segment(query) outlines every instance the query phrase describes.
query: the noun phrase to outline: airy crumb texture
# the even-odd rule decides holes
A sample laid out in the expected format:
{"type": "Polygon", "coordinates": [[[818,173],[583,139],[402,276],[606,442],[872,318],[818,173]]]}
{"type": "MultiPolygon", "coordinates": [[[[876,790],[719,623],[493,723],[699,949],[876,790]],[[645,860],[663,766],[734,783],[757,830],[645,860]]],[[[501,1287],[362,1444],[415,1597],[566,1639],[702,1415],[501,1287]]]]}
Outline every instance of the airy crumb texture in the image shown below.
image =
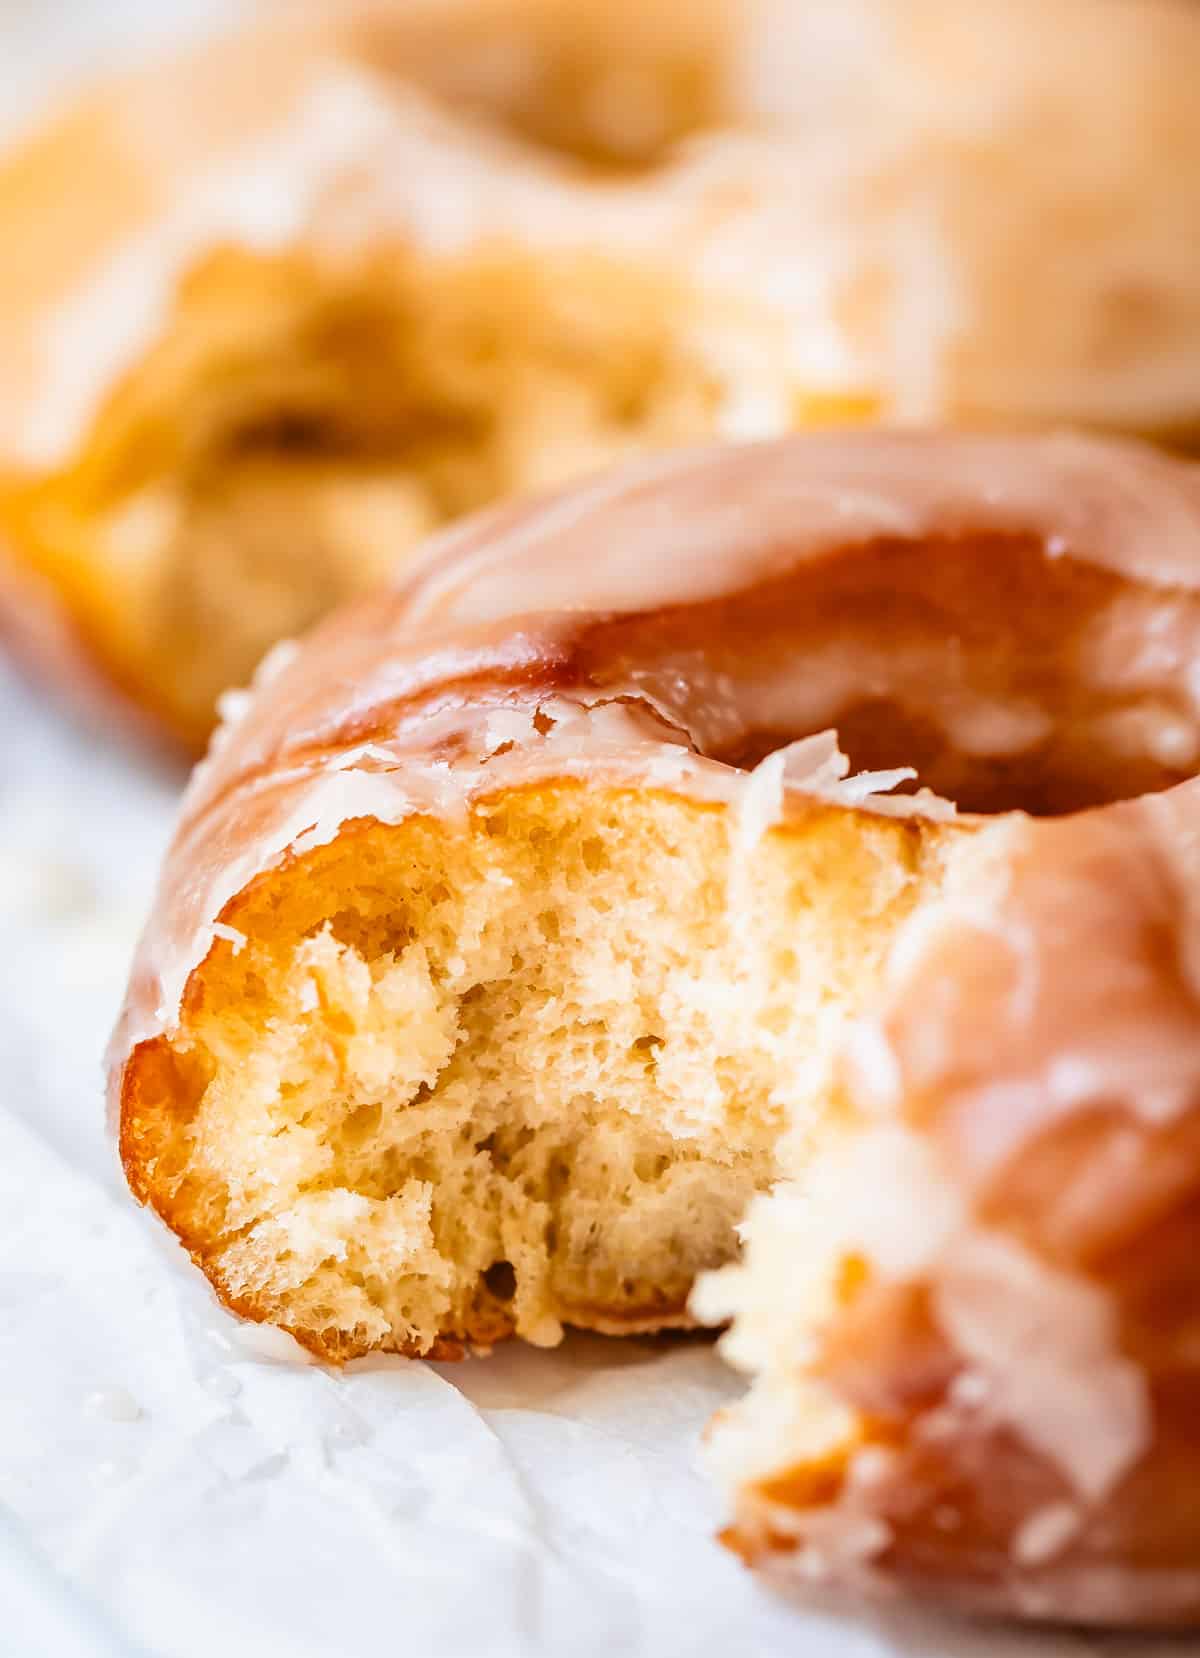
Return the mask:
{"type": "Polygon", "coordinates": [[[356,822],[331,843],[260,879],[224,910],[222,935],[190,982],[180,1032],[139,1047],[126,1074],[122,1150],[136,1190],[166,1218],[236,1311],[282,1325],[323,1358],[342,1359],[374,1349],[447,1356],[515,1333],[538,1344],[558,1341],[564,1322],[612,1332],[683,1324],[695,1274],[731,1260],[747,1200],[773,1181],[783,1129],[803,1135],[836,1109],[830,1057],[838,1034],[876,984],[894,928],[941,880],[947,845],[970,830],[811,803],[743,851],[732,811],[655,793],[558,784],[504,792],[455,821],[356,822]]]}
{"type": "Polygon", "coordinates": [[[38,570],[72,595],[77,619],[114,676],[192,746],[204,745],[221,691],[244,683],[269,645],[300,632],[346,597],[379,584],[432,529],[494,500],[560,483],[637,452],[714,433],[739,387],[732,359],[770,356],[748,321],[698,314],[696,299],[650,269],[596,256],[522,252],[497,246],[437,259],[398,246],[333,268],[308,255],[213,254],[188,276],[162,337],[102,408],[85,448],[70,468],[0,496],[0,523],[38,570]]]}
{"type": "MultiPolygon", "coordinates": [[[[784,1141],[778,1151],[779,1178],[771,1190],[754,1198],[740,1222],[743,1249],[738,1259],[699,1279],[691,1309],[705,1324],[729,1324],[720,1344],[725,1359],[752,1378],[747,1393],[715,1419],[706,1442],[706,1460],[750,1531],[758,1497],[792,1481],[797,1501],[812,1500],[823,1480],[831,1480],[870,1436],[871,1423],[806,1371],[815,1335],[854,1299],[871,1274],[863,1253],[869,1238],[881,1260],[918,1262],[932,1255],[958,1216],[958,1200],[938,1173],[933,1150],[912,1130],[843,1110],[820,1136],[784,1141]]],[[[970,834],[956,833],[942,861],[936,889],[926,889],[939,900],[999,906],[1008,875],[1001,855],[1009,820],[1003,816],[980,822],[970,834]]],[[[855,1063],[865,1068],[887,1063],[862,1027],[855,1031],[855,1063]]]]}

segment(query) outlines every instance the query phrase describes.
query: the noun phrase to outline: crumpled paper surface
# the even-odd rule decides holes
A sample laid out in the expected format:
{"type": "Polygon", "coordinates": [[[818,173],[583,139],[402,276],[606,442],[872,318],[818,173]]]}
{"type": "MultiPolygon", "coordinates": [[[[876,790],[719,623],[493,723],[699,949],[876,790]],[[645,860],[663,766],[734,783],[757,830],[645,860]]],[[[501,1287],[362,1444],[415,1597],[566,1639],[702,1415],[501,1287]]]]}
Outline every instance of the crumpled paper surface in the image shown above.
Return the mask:
{"type": "Polygon", "coordinates": [[[713,1539],[720,1507],[697,1463],[698,1437],[709,1414],[741,1388],[707,1341],[574,1338],[551,1353],[512,1347],[457,1366],[370,1360],[335,1375],[301,1361],[289,1340],[243,1326],[223,1312],[168,1237],[126,1196],[105,1127],[99,1062],[175,805],[175,783],[68,723],[8,676],[0,679],[0,1580],[14,1582],[0,1627],[0,1653],[22,1658],[145,1653],[184,1658],[346,1658],[386,1651],[470,1658],[787,1654],[791,1658],[1060,1658],[1101,1651],[1109,1658],[1148,1658],[1157,1644],[983,1629],[908,1608],[795,1607],[766,1592],[713,1539]]]}

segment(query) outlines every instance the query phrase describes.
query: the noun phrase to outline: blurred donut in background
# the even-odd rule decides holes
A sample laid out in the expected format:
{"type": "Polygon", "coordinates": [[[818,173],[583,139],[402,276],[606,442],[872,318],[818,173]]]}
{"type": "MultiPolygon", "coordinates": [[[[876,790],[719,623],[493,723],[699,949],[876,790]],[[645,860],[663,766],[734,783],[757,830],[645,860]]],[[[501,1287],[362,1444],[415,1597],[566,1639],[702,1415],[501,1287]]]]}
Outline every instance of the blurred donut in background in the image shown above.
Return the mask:
{"type": "Polygon", "coordinates": [[[245,680],[268,647],[387,574],[436,526],[491,501],[558,483],[636,451],[715,435],[738,439],[833,423],[1090,424],[1186,446],[1200,431],[1200,195],[1189,160],[1200,152],[1200,12],[1186,0],[822,0],[735,4],[731,0],[410,0],[409,4],[295,8],[93,91],[28,139],[0,170],[0,585],[12,637],[65,683],[188,751],[205,745],[221,690],[245,680]]]}

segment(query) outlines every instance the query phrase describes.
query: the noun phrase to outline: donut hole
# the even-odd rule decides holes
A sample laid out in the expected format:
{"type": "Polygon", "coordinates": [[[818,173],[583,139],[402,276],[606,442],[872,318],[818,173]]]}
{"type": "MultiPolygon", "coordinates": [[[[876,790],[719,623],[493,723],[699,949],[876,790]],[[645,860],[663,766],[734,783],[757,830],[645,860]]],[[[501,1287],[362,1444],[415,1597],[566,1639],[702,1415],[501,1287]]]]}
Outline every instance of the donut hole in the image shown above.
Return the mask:
{"type": "MultiPolygon", "coordinates": [[[[1081,711],[1055,724],[1025,746],[1028,714],[1016,715],[1010,736],[998,724],[981,741],[1010,740],[1021,743],[1015,753],[986,753],[947,736],[935,717],[917,715],[882,700],[855,704],[838,715],[839,739],[855,770],[883,769],[901,763],[890,757],[904,753],[921,782],[968,813],[997,814],[1018,810],[1040,817],[1063,815],[1169,788],[1193,774],[1199,725],[1173,705],[1152,696],[1109,706],[1104,700],[1093,716],[1081,711]]],[[[895,793],[912,792],[919,784],[900,784],[895,793]]]]}
{"type": "Polygon", "coordinates": [[[855,771],[914,767],[916,783],[971,813],[1065,814],[1168,788],[1194,775],[1200,763],[1200,601],[1186,592],[1131,582],[1024,536],[987,534],[921,540],[883,539],[794,566],[788,573],[726,600],[599,623],[582,645],[583,660],[638,660],[640,681],[704,753],[745,770],[799,738],[833,728],[855,771]]]}
{"type": "Polygon", "coordinates": [[[483,1274],[483,1281],[488,1293],[498,1301],[507,1302],[512,1300],[516,1291],[516,1273],[511,1261],[501,1260],[493,1263],[483,1274]]]}
{"type": "Polygon", "coordinates": [[[753,1194],[773,1184],[784,1129],[811,1133],[837,1103],[833,1056],[837,1035],[877,986],[890,938],[916,905],[939,891],[948,847],[974,834],[955,825],[916,824],[817,804],[745,849],[737,815],[676,797],[559,784],[502,795],[457,823],[360,824],[248,891],[226,918],[247,939],[239,951],[220,939],[191,984],[183,1027],[168,1051],[189,1055],[199,1097],[177,1117],[156,1044],[137,1056],[125,1120],[125,1153],[171,1173],[148,1194],[238,1310],[282,1324],[328,1358],[378,1347],[442,1355],[513,1333],[548,1344],[570,1323],[613,1332],[688,1323],[687,1300],[695,1275],[734,1258],[739,1220],[753,1194]],[[247,1004],[250,978],[266,986],[266,1004],[247,1004]]]}

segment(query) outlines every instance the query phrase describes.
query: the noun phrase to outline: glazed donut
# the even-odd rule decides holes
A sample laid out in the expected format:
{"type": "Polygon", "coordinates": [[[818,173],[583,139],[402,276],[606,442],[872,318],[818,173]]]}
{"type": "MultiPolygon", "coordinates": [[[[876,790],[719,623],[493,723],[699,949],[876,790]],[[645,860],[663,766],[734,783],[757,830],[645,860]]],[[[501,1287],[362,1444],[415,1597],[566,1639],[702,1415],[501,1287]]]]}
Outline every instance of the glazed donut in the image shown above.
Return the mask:
{"type": "Polygon", "coordinates": [[[853,0],[835,9],[764,0],[406,0],[405,5],[317,7],[137,72],[84,99],[0,168],[0,538],[9,633],[63,682],[196,750],[207,740],[220,691],[245,681],[264,649],[383,577],[425,533],[466,510],[595,469],[636,449],[861,421],[1084,422],[1186,440],[1200,419],[1200,291],[1194,279],[1200,203],[1179,157],[1200,153],[1200,13],[1184,0],[853,0]]]}
{"type": "Polygon", "coordinates": [[[228,1305],[336,1361],[377,1348],[449,1356],[511,1334],[550,1344],[568,1323],[617,1332],[733,1317],[730,1355],[757,1373],[748,1397],[712,1430],[711,1453],[736,1500],[731,1540],[755,1564],[871,1587],[900,1583],[976,1609],[1104,1624],[1185,1622],[1200,1615],[1198,1372],[1194,1248],[1200,1189],[1200,471],[1116,439],[878,434],[806,437],[663,456],[533,507],[497,509],[443,535],[408,583],[364,599],[270,664],[191,786],[112,1049],[111,1089],[130,1186],[176,1232],[228,1305]],[[697,1273],[733,1258],[742,1207],[752,1207],[746,1256],[687,1291],[697,1273]]]}

